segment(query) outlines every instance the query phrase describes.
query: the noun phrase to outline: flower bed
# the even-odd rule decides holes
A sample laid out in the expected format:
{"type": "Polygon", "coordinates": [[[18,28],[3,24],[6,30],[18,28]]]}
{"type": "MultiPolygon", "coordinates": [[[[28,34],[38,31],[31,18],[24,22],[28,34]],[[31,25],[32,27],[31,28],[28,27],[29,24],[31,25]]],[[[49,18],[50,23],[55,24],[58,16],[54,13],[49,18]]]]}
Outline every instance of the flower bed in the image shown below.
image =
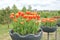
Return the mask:
{"type": "Polygon", "coordinates": [[[43,18],[42,21],[42,27],[40,28],[42,28],[44,32],[49,32],[47,33],[52,32],[56,31],[57,27],[56,25],[57,21],[55,18],[43,18]]]}
{"type": "Polygon", "coordinates": [[[13,21],[13,28],[14,32],[16,32],[22,35],[31,34],[36,34],[40,29],[40,23],[41,25],[40,19],[40,15],[36,14],[38,13],[28,11],[26,13],[22,12],[19,12],[15,14],[13,13],[11,13],[10,17],[13,21]]]}

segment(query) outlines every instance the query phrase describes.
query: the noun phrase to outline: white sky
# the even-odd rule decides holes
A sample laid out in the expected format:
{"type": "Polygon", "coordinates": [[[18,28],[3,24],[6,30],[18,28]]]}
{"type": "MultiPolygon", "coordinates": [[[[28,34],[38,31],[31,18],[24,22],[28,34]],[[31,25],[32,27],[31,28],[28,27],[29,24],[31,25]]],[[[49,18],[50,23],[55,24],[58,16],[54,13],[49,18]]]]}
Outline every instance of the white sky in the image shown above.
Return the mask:
{"type": "Polygon", "coordinates": [[[12,7],[14,3],[19,9],[22,9],[23,6],[26,6],[28,9],[28,5],[31,5],[32,7],[32,9],[43,10],[60,10],[60,0],[0,0],[0,10],[2,8],[6,8],[8,6],[12,7]]]}

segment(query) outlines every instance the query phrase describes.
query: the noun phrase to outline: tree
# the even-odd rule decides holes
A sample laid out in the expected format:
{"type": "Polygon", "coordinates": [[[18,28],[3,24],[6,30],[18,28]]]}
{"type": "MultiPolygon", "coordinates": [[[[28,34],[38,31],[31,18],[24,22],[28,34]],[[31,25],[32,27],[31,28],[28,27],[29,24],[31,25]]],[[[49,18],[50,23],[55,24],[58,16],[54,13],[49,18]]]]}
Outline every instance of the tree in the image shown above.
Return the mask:
{"type": "Polygon", "coordinates": [[[32,8],[30,4],[28,7],[28,11],[31,11],[32,8]]]}
{"type": "Polygon", "coordinates": [[[23,12],[26,12],[26,8],[25,5],[22,9],[23,12]]]}
{"type": "Polygon", "coordinates": [[[6,8],[1,10],[1,12],[0,13],[2,14],[0,14],[1,18],[2,22],[1,20],[2,23],[6,23],[10,20],[9,16],[11,12],[10,11],[10,7],[9,6],[6,8]]]}
{"type": "Polygon", "coordinates": [[[0,10],[0,24],[2,24],[4,20],[3,18],[4,14],[3,16],[3,12],[4,11],[0,10]]]}
{"type": "Polygon", "coordinates": [[[7,23],[9,29],[10,18],[9,18],[11,11],[9,5],[4,11],[3,9],[4,17],[4,22],[7,23]]]}
{"type": "Polygon", "coordinates": [[[19,11],[17,7],[15,6],[17,5],[13,5],[11,12],[17,13],[19,11]]]}
{"type": "Polygon", "coordinates": [[[58,14],[60,17],[60,11],[59,9],[58,14]]]}

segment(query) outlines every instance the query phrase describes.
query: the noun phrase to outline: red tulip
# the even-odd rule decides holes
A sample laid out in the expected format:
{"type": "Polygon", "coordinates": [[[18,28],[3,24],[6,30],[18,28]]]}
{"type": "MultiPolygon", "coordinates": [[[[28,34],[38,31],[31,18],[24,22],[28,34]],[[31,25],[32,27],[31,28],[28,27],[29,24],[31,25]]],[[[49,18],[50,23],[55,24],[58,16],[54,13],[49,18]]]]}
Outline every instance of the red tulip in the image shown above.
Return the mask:
{"type": "Polygon", "coordinates": [[[23,15],[25,16],[21,16],[24,18],[28,18],[28,15],[23,15]]]}
{"type": "Polygon", "coordinates": [[[19,16],[23,16],[24,14],[24,12],[18,12],[19,16]]]}
{"type": "Polygon", "coordinates": [[[37,18],[36,15],[33,15],[33,18],[36,19],[37,18]]]}
{"type": "Polygon", "coordinates": [[[24,12],[21,12],[21,16],[24,16],[24,12]]]}
{"type": "Polygon", "coordinates": [[[34,16],[30,15],[28,17],[30,20],[34,18],[32,17],[34,16]]]}
{"type": "Polygon", "coordinates": [[[19,11],[18,13],[20,17],[21,13],[21,12],[19,11]]]}

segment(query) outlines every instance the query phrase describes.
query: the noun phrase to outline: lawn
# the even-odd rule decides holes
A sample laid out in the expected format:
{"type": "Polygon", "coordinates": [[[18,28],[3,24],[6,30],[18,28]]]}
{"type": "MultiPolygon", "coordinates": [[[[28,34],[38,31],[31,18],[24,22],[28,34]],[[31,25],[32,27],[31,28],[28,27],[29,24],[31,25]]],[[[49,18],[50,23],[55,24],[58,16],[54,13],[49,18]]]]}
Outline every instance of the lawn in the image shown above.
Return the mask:
{"type": "MultiPolygon", "coordinates": [[[[11,40],[10,36],[9,35],[9,30],[14,27],[10,24],[9,26],[10,26],[8,30],[8,25],[4,24],[6,25],[1,25],[0,23],[0,40],[11,40]]],[[[47,33],[43,32],[42,40],[47,40],[47,33]]],[[[54,33],[50,33],[50,40],[55,40],[55,35],[54,37],[55,31],[54,33]]],[[[58,31],[57,36],[58,40],[60,40],[60,27],[58,27],[58,29],[57,33],[58,31]]]]}
{"type": "Polygon", "coordinates": [[[9,35],[9,31],[12,27],[11,23],[10,25],[10,28],[8,28],[8,25],[4,24],[6,25],[3,24],[2,26],[0,23],[0,40],[11,40],[9,35]]]}

